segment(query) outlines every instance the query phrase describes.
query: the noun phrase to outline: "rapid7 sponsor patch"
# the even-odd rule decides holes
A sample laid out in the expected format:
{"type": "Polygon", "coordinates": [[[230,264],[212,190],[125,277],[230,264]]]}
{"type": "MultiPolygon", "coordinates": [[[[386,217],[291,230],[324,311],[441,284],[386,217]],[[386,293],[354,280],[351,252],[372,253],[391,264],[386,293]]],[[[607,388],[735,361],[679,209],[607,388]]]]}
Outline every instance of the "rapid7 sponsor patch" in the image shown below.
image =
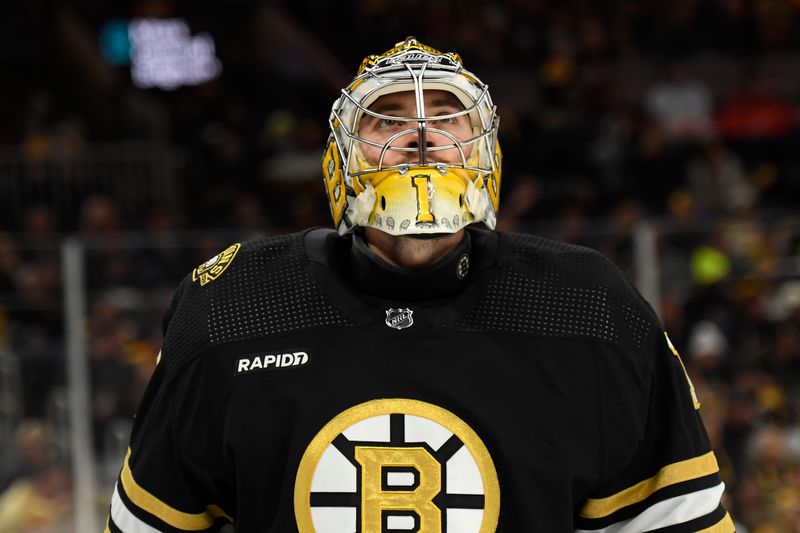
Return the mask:
{"type": "Polygon", "coordinates": [[[308,364],[309,360],[309,355],[303,351],[297,351],[295,352],[269,354],[255,354],[240,358],[236,361],[235,375],[253,372],[295,368],[308,364]]]}

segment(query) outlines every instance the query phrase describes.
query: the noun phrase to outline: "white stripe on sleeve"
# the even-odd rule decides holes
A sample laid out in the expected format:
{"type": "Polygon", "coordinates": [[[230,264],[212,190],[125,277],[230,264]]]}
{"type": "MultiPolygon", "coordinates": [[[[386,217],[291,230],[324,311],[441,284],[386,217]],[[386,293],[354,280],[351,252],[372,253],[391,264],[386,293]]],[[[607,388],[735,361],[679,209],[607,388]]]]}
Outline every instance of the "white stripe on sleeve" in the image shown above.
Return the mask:
{"type": "Polygon", "coordinates": [[[145,523],[131,513],[124,503],[119,494],[119,489],[116,484],[114,491],[111,504],[111,517],[115,525],[124,533],[160,533],[158,530],[145,523]]]}
{"type": "Polygon", "coordinates": [[[605,528],[597,530],[575,530],[575,533],[633,533],[652,530],[672,525],[684,523],[711,513],[719,506],[725,483],[721,483],[716,486],[661,501],[649,507],[635,517],[627,520],[615,523],[605,528]]]}

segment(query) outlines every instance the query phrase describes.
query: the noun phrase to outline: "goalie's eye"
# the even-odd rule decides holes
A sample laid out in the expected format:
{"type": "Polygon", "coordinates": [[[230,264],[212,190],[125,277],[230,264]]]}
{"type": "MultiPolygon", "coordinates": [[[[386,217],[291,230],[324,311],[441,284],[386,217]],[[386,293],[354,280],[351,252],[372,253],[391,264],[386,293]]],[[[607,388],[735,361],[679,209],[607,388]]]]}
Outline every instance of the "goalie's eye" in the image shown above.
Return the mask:
{"type": "Polygon", "coordinates": [[[399,120],[386,118],[383,118],[378,121],[378,127],[391,128],[397,127],[403,124],[403,121],[399,120]]]}
{"type": "Polygon", "coordinates": [[[455,124],[456,122],[455,117],[445,117],[447,118],[435,119],[431,123],[438,125],[446,125],[455,124]]]}

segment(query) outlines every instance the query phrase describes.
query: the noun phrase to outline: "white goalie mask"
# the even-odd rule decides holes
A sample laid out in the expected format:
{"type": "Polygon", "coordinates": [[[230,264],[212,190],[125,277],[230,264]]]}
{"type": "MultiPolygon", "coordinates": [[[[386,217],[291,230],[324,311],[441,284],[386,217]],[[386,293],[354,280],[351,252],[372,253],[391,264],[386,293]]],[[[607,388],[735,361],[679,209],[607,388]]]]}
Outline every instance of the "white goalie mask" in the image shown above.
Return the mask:
{"type": "Polygon", "coordinates": [[[482,222],[493,229],[495,225],[501,179],[501,153],[497,139],[498,117],[486,85],[463,67],[460,57],[454,53],[442,53],[410,37],[383,54],[365,57],[356,76],[334,103],[329,122],[332,132],[322,162],[324,181],[335,227],[342,235],[357,226],[372,227],[393,235],[453,233],[474,222],[482,222]],[[434,91],[448,93],[454,103],[445,113],[425,114],[434,91]],[[390,111],[373,104],[394,93],[401,93],[410,107],[390,111]],[[368,121],[390,123],[394,126],[384,137],[377,139],[361,131],[368,121]],[[462,124],[458,134],[450,125],[455,123],[462,124]]]}

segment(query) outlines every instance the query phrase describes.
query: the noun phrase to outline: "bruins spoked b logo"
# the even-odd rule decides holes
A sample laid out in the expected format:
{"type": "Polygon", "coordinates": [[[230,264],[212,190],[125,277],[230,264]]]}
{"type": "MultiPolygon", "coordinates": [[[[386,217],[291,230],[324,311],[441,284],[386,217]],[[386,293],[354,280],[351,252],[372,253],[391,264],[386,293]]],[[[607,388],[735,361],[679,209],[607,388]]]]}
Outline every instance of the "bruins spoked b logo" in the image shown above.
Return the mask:
{"type": "Polygon", "coordinates": [[[478,436],[466,423],[445,409],[420,401],[404,399],[381,399],[360,404],[339,414],[318,433],[306,450],[298,469],[294,495],[295,515],[300,533],[491,533],[495,531],[499,514],[500,494],[496,472],[488,451],[478,436]]]}

